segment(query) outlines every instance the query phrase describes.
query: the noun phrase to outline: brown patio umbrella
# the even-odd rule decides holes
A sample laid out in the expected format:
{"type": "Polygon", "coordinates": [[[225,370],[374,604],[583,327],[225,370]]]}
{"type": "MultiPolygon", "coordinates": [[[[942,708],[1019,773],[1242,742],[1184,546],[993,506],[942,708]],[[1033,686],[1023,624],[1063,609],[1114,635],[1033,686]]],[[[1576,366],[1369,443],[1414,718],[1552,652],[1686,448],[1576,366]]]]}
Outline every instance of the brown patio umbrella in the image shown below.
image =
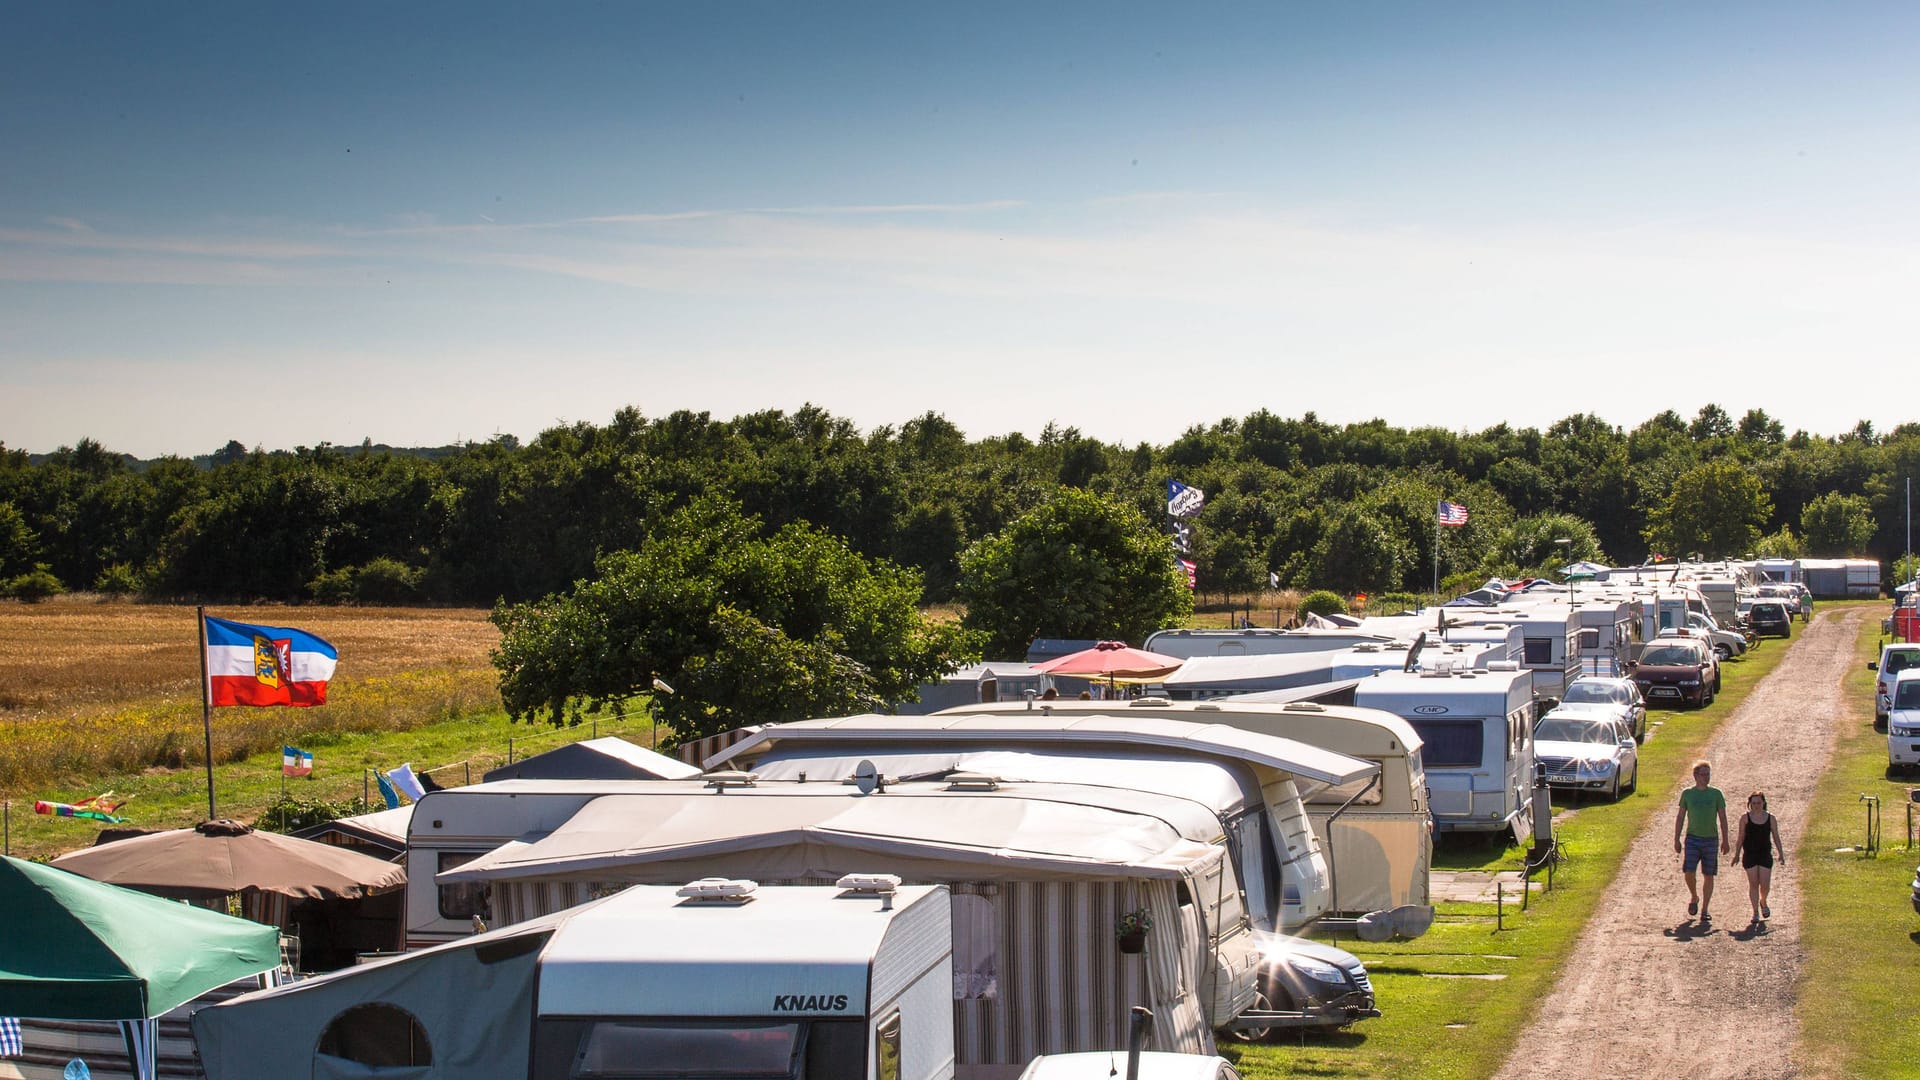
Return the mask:
{"type": "Polygon", "coordinates": [[[118,841],[66,855],[53,861],[53,866],[93,879],[176,899],[203,900],[231,894],[257,892],[295,899],[355,899],[400,888],[405,883],[405,868],[343,848],[250,828],[246,825],[224,820],[206,822],[194,828],[165,831],[118,841]]]}

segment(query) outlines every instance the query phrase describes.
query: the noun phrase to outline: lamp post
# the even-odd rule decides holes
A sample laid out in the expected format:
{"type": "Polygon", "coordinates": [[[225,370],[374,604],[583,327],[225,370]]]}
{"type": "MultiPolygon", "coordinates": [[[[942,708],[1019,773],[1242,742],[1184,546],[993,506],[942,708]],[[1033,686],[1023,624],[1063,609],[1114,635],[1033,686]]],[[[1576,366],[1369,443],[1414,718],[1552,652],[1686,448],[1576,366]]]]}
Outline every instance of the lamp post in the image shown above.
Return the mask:
{"type": "MultiPolygon", "coordinates": [[[[1570,607],[1574,605],[1574,598],[1578,583],[1570,572],[1571,566],[1569,561],[1563,568],[1563,576],[1569,586],[1569,601],[1570,607]]],[[[1570,554],[1572,539],[1564,537],[1555,539],[1552,543],[1560,549],[1561,559],[1566,560],[1570,554]]]]}

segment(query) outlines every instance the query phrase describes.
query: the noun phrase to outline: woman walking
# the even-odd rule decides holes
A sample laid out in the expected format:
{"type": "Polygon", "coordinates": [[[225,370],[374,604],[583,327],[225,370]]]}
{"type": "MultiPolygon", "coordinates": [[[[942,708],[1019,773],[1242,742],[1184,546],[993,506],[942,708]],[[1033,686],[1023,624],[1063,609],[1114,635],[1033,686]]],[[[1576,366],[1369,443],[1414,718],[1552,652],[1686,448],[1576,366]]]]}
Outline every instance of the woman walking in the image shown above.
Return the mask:
{"type": "Polygon", "coordinates": [[[1770,916],[1768,901],[1772,871],[1777,861],[1784,865],[1785,855],[1777,820],[1768,810],[1764,792],[1755,791],[1748,797],[1747,810],[1739,819],[1734,856],[1736,864],[1745,866],[1749,887],[1749,895],[1753,910],[1753,923],[1762,926],[1770,916]]]}

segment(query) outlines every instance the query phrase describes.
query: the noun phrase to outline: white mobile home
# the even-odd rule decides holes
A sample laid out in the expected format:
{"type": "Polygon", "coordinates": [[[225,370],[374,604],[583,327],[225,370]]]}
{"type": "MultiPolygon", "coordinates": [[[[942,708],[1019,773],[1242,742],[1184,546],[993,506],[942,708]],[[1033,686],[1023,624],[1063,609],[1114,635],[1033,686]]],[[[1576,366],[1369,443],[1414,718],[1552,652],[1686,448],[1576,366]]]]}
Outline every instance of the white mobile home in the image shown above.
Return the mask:
{"type": "Polygon", "coordinates": [[[1489,832],[1511,830],[1517,842],[1524,845],[1533,832],[1528,809],[1535,771],[1531,736],[1536,706],[1529,672],[1496,670],[1445,674],[1386,672],[1361,681],[1355,691],[1355,705],[1389,712],[1404,718],[1422,740],[1422,761],[1431,795],[1431,808],[1438,831],[1489,832]]]}
{"type": "Polygon", "coordinates": [[[1415,650],[1409,642],[1368,643],[1350,648],[1316,652],[1192,658],[1158,683],[1173,700],[1205,700],[1243,694],[1293,689],[1359,678],[1384,670],[1398,670],[1409,663],[1428,668],[1443,666],[1470,668],[1505,658],[1505,646],[1475,641],[1433,641],[1415,650]]]}
{"type": "Polygon", "coordinates": [[[883,876],[865,875],[828,887],[759,888],[752,882],[709,880],[679,888],[639,886],[554,915],[202,1009],[192,1021],[209,1080],[285,1075],[459,1080],[516,1076],[547,1080],[584,1076],[654,1077],[725,1076],[942,1080],[956,1075],[950,1001],[953,979],[950,898],[943,886],[901,886],[883,876]]]}

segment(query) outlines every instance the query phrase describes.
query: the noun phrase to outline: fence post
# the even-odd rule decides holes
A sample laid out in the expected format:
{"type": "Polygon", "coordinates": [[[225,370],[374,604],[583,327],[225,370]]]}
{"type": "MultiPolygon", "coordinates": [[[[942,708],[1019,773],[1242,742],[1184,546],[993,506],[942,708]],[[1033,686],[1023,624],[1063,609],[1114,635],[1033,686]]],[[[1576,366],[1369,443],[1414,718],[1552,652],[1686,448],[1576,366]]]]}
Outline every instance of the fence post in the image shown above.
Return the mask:
{"type": "Polygon", "coordinates": [[[1496,877],[1496,924],[1497,932],[1504,929],[1504,881],[1496,877]]]}
{"type": "Polygon", "coordinates": [[[465,784],[470,787],[472,783],[471,776],[471,759],[463,763],[465,768],[465,784]]]}
{"type": "Polygon", "coordinates": [[[509,737],[509,749],[508,764],[510,765],[515,762],[514,751],[514,741],[513,737],[509,737]]]}

